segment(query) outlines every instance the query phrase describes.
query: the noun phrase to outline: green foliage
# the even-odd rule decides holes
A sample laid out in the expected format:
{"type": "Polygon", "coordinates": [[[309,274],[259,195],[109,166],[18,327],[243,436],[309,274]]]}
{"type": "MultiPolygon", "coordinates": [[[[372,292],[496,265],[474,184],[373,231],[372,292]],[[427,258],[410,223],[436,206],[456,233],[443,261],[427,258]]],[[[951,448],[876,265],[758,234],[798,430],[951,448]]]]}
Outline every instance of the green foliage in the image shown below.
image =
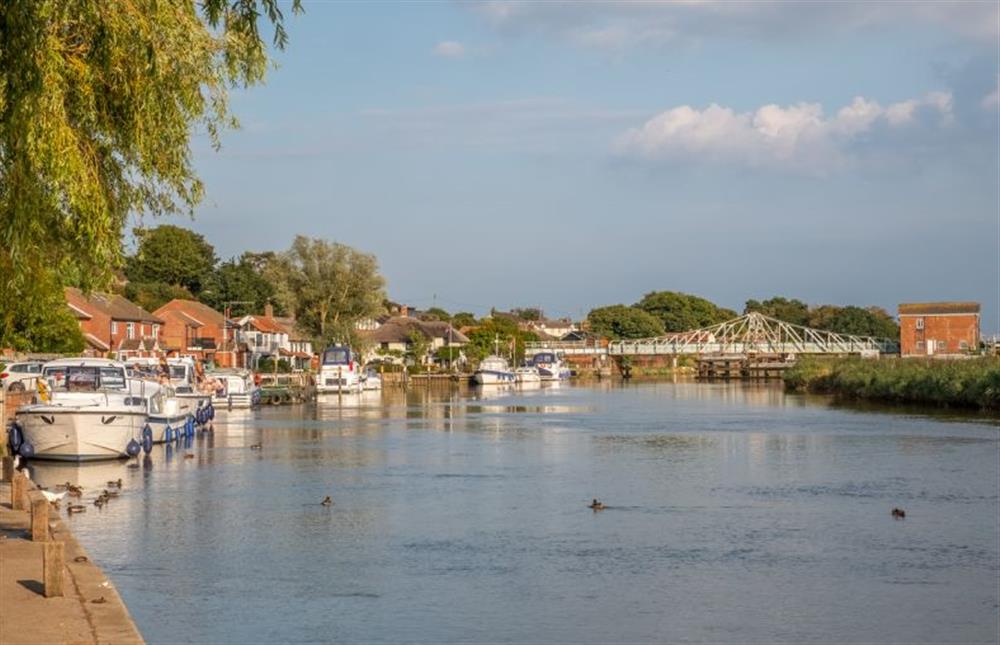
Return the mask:
{"type": "Polygon", "coordinates": [[[277,299],[287,311],[294,312],[300,330],[312,336],[317,345],[325,346],[335,341],[347,341],[358,345],[355,323],[359,320],[375,316],[382,312],[384,296],[384,280],[379,273],[376,258],[343,244],[301,236],[297,236],[289,250],[275,257],[266,270],[266,276],[275,287],[277,299]]]}
{"type": "Polygon", "coordinates": [[[783,297],[774,297],[761,302],[754,300],[747,300],[743,313],[758,312],[769,317],[802,326],[809,326],[810,318],[809,305],[797,299],[787,299],[783,297]]]}
{"type": "Polygon", "coordinates": [[[708,300],[695,296],[678,292],[663,291],[647,293],[635,306],[657,317],[661,322],[666,332],[679,332],[701,328],[736,318],[738,314],[731,310],[719,307],[708,300]]]}
{"type": "Polygon", "coordinates": [[[512,314],[524,321],[537,321],[543,319],[543,311],[539,308],[533,307],[531,308],[515,308],[511,310],[512,314]]]}
{"type": "Polygon", "coordinates": [[[842,307],[831,305],[824,305],[813,309],[810,314],[809,326],[819,329],[848,334],[871,336],[893,339],[899,339],[899,327],[890,314],[881,308],[875,307],[863,308],[855,306],[842,307]]]}
{"type": "Polygon", "coordinates": [[[203,287],[198,297],[200,301],[222,312],[229,302],[236,303],[231,305],[231,316],[239,316],[262,312],[268,303],[273,303],[276,315],[284,315],[282,301],[276,298],[276,289],[265,276],[268,266],[275,257],[275,253],[258,253],[244,252],[239,259],[234,258],[220,264],[210,276],[203,287]]]}
{"type": "Polygon", "coordinates": [[[914,403],[1000,410],[1000,359],[993,357],[967,360],[890,359],[868,360],[857,358],[835,359],[801,358],[796,365],[785,372],[785,383],[788,390],[830,393],[848,398],[869,399],[900,403],[914,403]]]}
{"type": "Polygon", "coordinates": [[[435,320],[447,322],[451,321],[451,316],[444,309],[437,307],[432,307],[425,311],[422,318],[426,320],[435,320]]]}
{"type": "Polygon", "coordinates": [[[129,214],[191,213],[204,191],[194,171],[189,145],[193,131],[203,130],[217,146],[221,129],[234,123],[228,111],[227,90],[261,82],[267,66],[266,44],[259,35],[261,14],[275,25],[275,45],[282,48],[287,38],[277,0],[130,1],[68,0],[19,0],[0,3],[0,292],[0,347],[34,337],[12,310],[28,299],[39,282],[54,283],[63,275],[76,275],[84,289],[106,288],[121,264],[123,227],[129,214]]]}
{"type": "Polygon", "coordinates": [[[613,305],[594,309],[589,313],[587,318],[592,332],[601,336],[613,339],[622,339],[643,338],[657,336],[664,334],[663,325],[657,317],[639,308],[622,305],[613,305]]]}
{"type": "Polygon", "coordinates": [[[162,225],[152,229],[136,229],[135,234],[138,244],[136,253],[127,260],[125,274],[130,282],[147,283],[156,283],[183,288],[196,296],[213,273],[216,262],[214,247],[201,235],[187,229],[172,225],[162,225]]]}
{"type": "Polygon", "coordinates": [[[460,329],[462,327],[469,327],[477,324],[477,320],[474,314],[467,312],[458,312],[451,317],[451,323],[456,329],[460,329]]]}
{"type": "Polygon", "coordinates": [[[84,340],[77,321],[67,307],[62,286],[51,276],[46,276],[46,280],[36,283],[33,289],[26,293],[24,298],[11,299],[4,308],[4,313],[12,317],[6,324],[5,346],[18,350],[52,353],[78,353],[84,350],[84,340]]]}
{"type": "Polygon", "coordinates": [[[426,356],[431,345],[430,339],[421,331],[417,329],[412,329],[407,335],[407,350],[405,355],[409,362],[414,365],[421,364],[426,356]]]}
{"type": "Polygon", "coordinates": [[[125,287],[125,297],[138,305],[151,312],[173,299],[192,299],[193,295],[184,287],[170,285],[158,282],[145,283],[137,282],[129,282],[125,287]]]}
{"type": "Polygon", "coordinates": [[[522,332],[513,321],[503,318],[491,318],[485,320],[475,329],[468,334],[470,341],[464,348],[465,355],[471,360],[478,361],[492,354],[498,350],[501,355],[510,357],[512,340],[514,344],[514,360],[524,357],[524,344],[525,340],[538,337],[533,334],[522,332]]]}
{"type": "Polygon", "coordinates": [[[275,363],[273,359],[269,357],[265,357],[260,359],[257,366],[257,371],[263,373],[272,373],[276,371],[278,373],[289,373],[292,371],[290,363],[287,359],[279,359],[277,362],[277,368],[275,371],[275,363]]]}

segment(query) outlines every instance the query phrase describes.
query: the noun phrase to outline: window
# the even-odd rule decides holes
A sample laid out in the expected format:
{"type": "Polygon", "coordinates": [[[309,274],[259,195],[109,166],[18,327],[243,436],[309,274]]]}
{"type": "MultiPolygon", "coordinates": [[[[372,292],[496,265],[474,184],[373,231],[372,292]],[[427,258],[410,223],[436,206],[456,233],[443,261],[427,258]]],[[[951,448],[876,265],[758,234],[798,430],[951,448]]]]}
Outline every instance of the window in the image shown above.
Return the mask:
{"type": "Polygon", "coordinates": [[[925,347],[925,342],[922,340],[918,340],[916,343],[916,348],[919,350],[923,350],[925,347]]]}
{"type": "Polygon", "coordinates": [[[965,350],[969,349],[969,343],[964,340],[960,340],[959,345],[960,349],[965,350]]]}
{"type": "Polygon", "coordinates": [[[936,343],[936,349],[939,350],[946,350],[947,348],[947,341],[942,340],[938,340],[936,343]]]}
{"type": "Polygon", "coordinates": [[[133,322],[128,322],[126,328],[126,335],[128,339],[133,339],[135,334],[135,327],[133,322]]]}
{"type": "Polygon", "coordinates": [[[915,328],[918,330],[922,330],[926,327],[924,327],[924,322],[925,324],[924,318],[917,318],[916,321],[915,328]]]}
{"type": "Polygon", "coordinates": [[[115,336],[118,332],[118,327],[117,322],[113,321],[111,323],[111,334],[115,336]]]}
{"type": "Polygon", "coordinates": [[[158,336],[159,326],[155,324],[152,327],[152,336],[155,338],[159,337],[158,336]]]}

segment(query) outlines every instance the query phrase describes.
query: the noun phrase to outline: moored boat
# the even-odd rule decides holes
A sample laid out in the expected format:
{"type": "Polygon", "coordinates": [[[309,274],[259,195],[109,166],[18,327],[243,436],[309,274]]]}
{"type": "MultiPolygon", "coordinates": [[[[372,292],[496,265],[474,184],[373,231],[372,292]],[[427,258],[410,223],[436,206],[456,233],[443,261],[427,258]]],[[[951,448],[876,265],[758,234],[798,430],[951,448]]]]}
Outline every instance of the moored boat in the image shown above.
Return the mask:
{"type": "Polygon", "coordinates": [[[216,382],[217,386],[212,398],[212,406],[224,409],[246,409],[258,404],[260,399],[260,390],[254,385],[252,377],[249,371],[240,369],[221,369],[209,373],[208,376],[216,382]]]}
{"type": "Polygon", "coordinates": [[[11,448],[26,458],[74,461],[113,459],[137,455],[141,449],[139,439],[148,416],[148,402],[142,384],[134,393],[124,364],[106,359],[90,358],[72,358],[49,362],[43,368],[40,389],[34,397],[35,402],[17,410],[10,438],[11,448]]]}
{"type": "Polygon", "coordinates": [[[507,360],[500,356],[492,355],[483,359],[480,363],[479,367],[473,375],[473,380],[476,384],[483,385],[492,385],[513,384],[515,381],[515,374],[511,369],[507,360]]]}
{"type": "Polygon", "coordinates": [[[537,369],[542,381],[558,381],[568,379],[572,373],[555,352],[547,351],[535,353],[530,363],[537,369]]]}
{"type": "Polygon", "coordinates": [[[527,384],[537,384],[541,382],[541,378],[537,369],[530,366],[523,366],[525,367],[520,367],[515,370],[515,382],[522,385],[527,384]]]}
{"type": "Polygon", "coordinates": [[[334,345],[329,347],[323,352],[319,372],[316,383],[317,394],[359,392],[362,388],[361,367],[349,345],[334,345]]]}

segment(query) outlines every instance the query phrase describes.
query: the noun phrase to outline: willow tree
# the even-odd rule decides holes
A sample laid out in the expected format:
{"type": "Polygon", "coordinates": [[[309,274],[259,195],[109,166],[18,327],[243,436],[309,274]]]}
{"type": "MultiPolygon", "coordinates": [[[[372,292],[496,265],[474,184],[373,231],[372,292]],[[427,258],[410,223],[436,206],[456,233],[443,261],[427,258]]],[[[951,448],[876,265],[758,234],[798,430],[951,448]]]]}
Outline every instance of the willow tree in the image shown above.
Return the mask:
{"type": "Polygon", "coordinates": [[[267,274],[286,310],[294,312],[298,328],[319,343],[342,342],[357,342],[356,322],[383,312],[384,280],[379,272],[376,258],[343,244],[298,235],[289,250],[279,255],[268,265],[267,274]]]}
{"type": "MultiPolygon", "coordinates": [[[[190,149],[191,136],[202,131],[217,148],[221,129],[235,125],[227,104],[227,90],[262,82],[268,65],[267,45],[260,33],[260,22],[272,24],[274,45],[281,49],[287,41],[278,0],[5,0],[0,3],[0,313],[0,346],[7,344],[26,323],[16,304],[25,294],[66,275],[85,288],[105,287],[121,264],[123,231],[129,214],[192,213],[204,190],[194,171],[190,149]]],[[[299,0],[289,0],[291,8],[299,10],[299,0]]]]}

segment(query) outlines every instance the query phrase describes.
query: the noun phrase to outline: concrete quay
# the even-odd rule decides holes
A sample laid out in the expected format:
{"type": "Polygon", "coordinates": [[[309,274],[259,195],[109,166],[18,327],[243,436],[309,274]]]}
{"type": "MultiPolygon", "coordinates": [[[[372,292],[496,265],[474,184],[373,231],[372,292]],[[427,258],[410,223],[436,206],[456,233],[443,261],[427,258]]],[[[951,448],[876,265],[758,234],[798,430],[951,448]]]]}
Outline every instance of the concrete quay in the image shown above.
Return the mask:
{"type": "Polygon", "coordinates": [[[47,513],[41,515],[36,493],[36,515],[33,527],[31,505],[26,498],[21,504],[12,504],[12,482],[2,482],[0,486],[0,641],[3,645],[104,643],[127,644],[144,643],[143,639],[117,591],[98,566],[93,563],[59,517],[58,512],[45,504],[47,513]],[[47,544],[49,549],[48,572],[43,568],[43,554],[47,544]],[[61,591],[63,595],[47,596],[61,591]],[[15,510],[16,505],[28,510],[15,510]]]}

